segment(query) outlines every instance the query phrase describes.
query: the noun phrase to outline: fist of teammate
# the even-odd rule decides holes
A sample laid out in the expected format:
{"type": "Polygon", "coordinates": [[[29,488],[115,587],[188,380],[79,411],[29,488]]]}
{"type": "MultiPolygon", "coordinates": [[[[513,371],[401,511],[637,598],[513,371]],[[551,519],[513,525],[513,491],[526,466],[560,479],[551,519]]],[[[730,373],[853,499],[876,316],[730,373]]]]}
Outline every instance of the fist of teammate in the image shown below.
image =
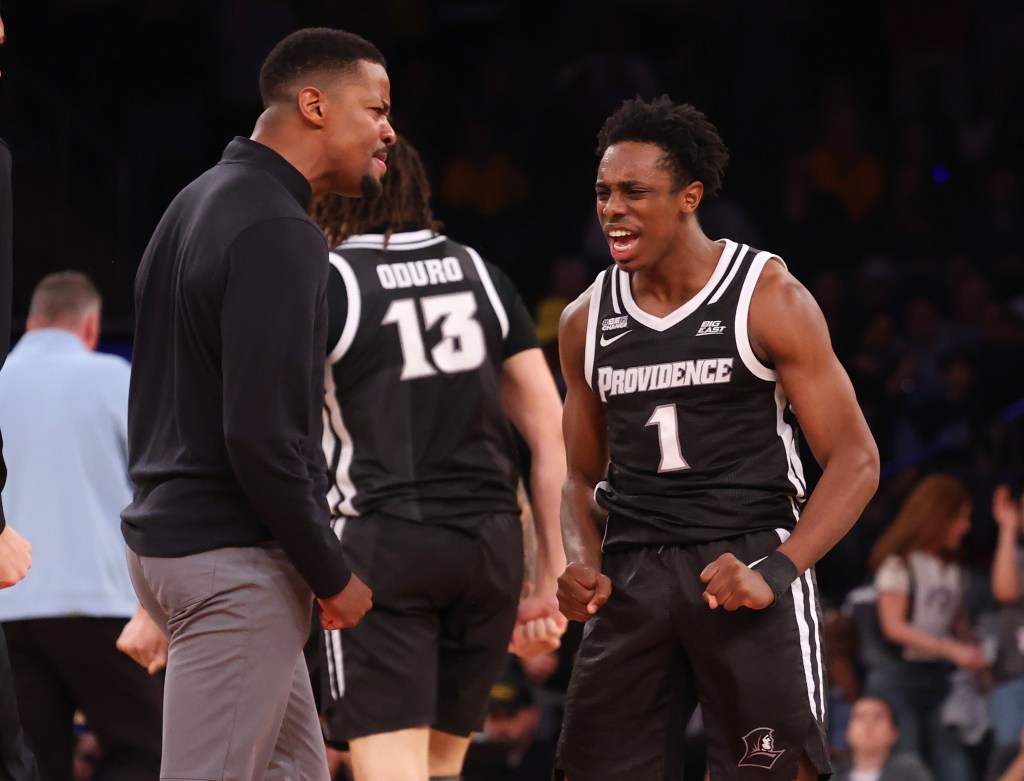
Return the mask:
{"type": "Polygon", "coordinates": [[[372,607],[372,591],[353,573],[349,582],[343,590],[330,598],[317,600],[320,608],[320,618],[322,627],[327,630],[350,628],[356,625],[372,607]]]}
{"type": "Polygon", "coordinates": [[[116,648],[133,659],[153,675],[166,666],[168,645],[167,638],[140,604],[131,620],[126,624],[116,642],[116,648]]]}
{"type": "Polygon", "coordinates": [[[584,622],[590,619],[607,601],[611,594],[612,584],[608,577],[589,565],[572,561],[558,579],[557,596],[560,610],[567,619],[584,622]]]}
{"type": "Polygon", "coordinates": [[[8,524],[0,534],[0,588],[6,588],[12,586],[24,578],[32,564],[31,554],[32,546],[8,524]]]}
{"type": "Polygon", "coordinates": [[[532,596],[520,601],[517,618],[509,650],[521,659],[527,659],[549,653],[559,648],[568,623],[559,610],[557,599],[553,595],[548,597],[532,596]]]}

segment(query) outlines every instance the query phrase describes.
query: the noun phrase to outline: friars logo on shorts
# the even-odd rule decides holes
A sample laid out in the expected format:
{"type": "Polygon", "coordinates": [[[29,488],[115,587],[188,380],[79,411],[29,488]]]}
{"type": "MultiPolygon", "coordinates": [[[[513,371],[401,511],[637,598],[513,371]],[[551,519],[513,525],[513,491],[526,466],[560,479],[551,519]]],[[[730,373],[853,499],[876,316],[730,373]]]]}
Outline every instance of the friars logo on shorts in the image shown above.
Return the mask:
{"type": "Polygon", "coordinates": [[[752,730],[743,737],[746,750],[738,765],[740,767],[758,767],[769,771],[785,750],[775,750],[774,735],[774,730],[766,727],[759,727],[752,730]]]}

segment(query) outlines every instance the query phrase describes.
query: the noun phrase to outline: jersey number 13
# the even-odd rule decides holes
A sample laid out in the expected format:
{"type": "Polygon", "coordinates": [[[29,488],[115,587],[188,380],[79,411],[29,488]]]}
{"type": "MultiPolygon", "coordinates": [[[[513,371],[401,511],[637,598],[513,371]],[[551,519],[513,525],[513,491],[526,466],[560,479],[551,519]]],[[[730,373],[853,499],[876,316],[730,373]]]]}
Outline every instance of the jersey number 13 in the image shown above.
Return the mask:
{"type": "Polygon", "coordinates": [[[448,374],[468,371],[478,368],[486,359],[486,344],[481,324],[474,317],[477,311],[477,303],[472,291],[424,297],[420,299],[408,298],[396,300],[391,303],[382,321],[382,325],[393,324],[397,326],[403,357],[401,380],[407,380],[435,375],[438,371],[448,374]],[[430,350],[428,359],[423,332],[432,328],[439,322],[442,339],[430,350]],[[417,301],[422,312],[423,325],[421,330],[417,301]]]}

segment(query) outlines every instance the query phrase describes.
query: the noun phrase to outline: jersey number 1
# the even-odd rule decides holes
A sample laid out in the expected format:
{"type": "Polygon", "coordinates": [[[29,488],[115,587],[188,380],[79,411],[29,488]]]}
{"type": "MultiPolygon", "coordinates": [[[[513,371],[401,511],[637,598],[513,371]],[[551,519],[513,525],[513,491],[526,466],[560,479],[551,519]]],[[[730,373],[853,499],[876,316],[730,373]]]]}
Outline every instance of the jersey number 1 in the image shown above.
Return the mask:
{"type": "Polygon", "coordinates": [[[660,450],[660,456],[659,473],[678,470],[689,469],[689,465],[682,456],[678,428],[678,420],[675,404],[665,404],[655,408],[645,426],[657,426],[660,450]]]}
{"type": "Polygon", "coordinates": [[[477,310],[476,299],[471,291],[456,293],[425,297],[419,300],[425,329],[430,329],[440,321],[441,341],[430,350],[433,365],[428,359],[416,306],[417,299],[409,298],[396,300],[391,303],[381,323],[397,325],[403,356],[402,381],[435,375],[438,370],[447,374],[469,371],[478,368],[486,359],[486,345],[481,325],[473,316],[477,310]]]}

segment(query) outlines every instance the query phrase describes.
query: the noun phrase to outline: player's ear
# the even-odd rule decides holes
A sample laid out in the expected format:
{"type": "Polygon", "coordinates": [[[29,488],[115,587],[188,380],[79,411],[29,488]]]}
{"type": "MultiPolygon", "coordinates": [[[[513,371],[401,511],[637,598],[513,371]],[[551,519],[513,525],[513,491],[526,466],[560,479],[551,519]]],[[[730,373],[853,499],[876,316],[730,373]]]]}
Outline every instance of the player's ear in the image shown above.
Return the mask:
{"type": "Polygon", "coordinates": [[[678,194],[678,202],[681,210],[685,213],[691,213],[695,211],[699,205],[703,197],[704,187],[700,181],[693,181],[680,190],[678,194]]]}

